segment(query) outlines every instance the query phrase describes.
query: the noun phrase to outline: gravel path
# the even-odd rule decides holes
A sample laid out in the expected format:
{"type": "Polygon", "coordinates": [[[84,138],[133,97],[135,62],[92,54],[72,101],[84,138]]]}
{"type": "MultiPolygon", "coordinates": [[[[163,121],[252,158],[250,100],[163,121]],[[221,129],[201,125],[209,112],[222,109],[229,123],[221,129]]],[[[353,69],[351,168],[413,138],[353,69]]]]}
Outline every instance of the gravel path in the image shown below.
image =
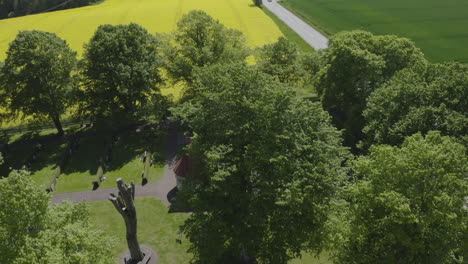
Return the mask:
{"type": "MultiPolygon", "coordinates": [[[[157,197],[163,201],[166,205],[170,205],[166,195],[176,186],[176,180],[172,169],[174,164],[176,153],[179,146],[183,144],[182,139],[177,133],[176,130],[170,130],[166,152],[166,164],[163,178],[156,182],[147,184],[144,186],[136,185],[135,197],[152,196],[157,197]]],[[[118,193],[117,188],[108,188],[106,189],[100,189],[93,191],[87,191],[57,194],[52,196],[52,203],[59,203],[65,200],[69,200],[76,203],[81,202],[88,202],[108,200],[110,193],[118,193]]]]}
{"type": "Polygon", "coordinates": [[[267,0],[263,0],[263,5],[273,13],[293,30],[307,42],[311,46],[317,50],[319,49],[323,49],[328,47],[328,39],[323,35],[312,27],[306,23],[301,19],[285,8],[281,5],[277,3],[277,0],[273,0],[270,2],[267,0]]]}

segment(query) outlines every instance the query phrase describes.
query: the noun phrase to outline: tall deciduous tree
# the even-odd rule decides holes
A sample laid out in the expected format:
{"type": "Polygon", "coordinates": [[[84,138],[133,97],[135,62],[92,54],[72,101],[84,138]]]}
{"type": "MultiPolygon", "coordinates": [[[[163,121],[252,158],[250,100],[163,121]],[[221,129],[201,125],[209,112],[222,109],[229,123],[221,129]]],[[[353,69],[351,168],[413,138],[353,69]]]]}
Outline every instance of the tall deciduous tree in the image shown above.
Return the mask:
{"type": "Polygon", "coordinates": [[[320,251],[326,233],[323,228],[330,208],[330,202],[338,186],[343,182],[345,172],[341,165],[348,152],[341,145],[340,133],[330,124],[330,118],[319,104],[296,99],[293,92],[271,77],[243,64],[207,66],[197,74],[196,86],[198,93],[197,99],[183,104],[176,112],[193,129],[194,135],[189,150],[195,161],[201,162],[201,172],[191,179],[202,184],[185,183],[183,193],[188,199],[194,211],[184,225],[184,229],[191,242],[191,250],[194,254],[195,263],[239,263],[240,259],[250,259],[251,263],[286,263],[291,258],[300,256],[302,250],[320,251]]]}
{"type": "Polygon", "coordinates": [[[103,25],[99,27],[90,41],[85,46],[84,57],[81,66],[85,96],[85,107],[90,114],[109,116],[115,113],[137,114],[139,109],[143,109],[153,98],[159,98],[160,91],[157,85],[163,83],[159,71],[162,61],[158,52],[159,40],[145,29],[137,24],[132,23],[128,25],[103,25]]]}
{"type": "Polygon", "coordinates": [[[199,10],[194,10],[183,16],[177,25],[177,29],[173,35],[169,37],[166,43],[164,51],[166,59],[165,66],[170,76],[176,80],[183,80],[189,82],[193,82],[194,69],[219,62],[233,62],[244,61],[249,54],[249,50],[246,45],[246,41],[241,32],[233,29],[228,29],[218,21],[214,19],[204,12],[199,10]]]}
{"type": "Polygon", "coordinates": [[[276,77],[280,82],[301,85],[305,84],[305,82],[310,81],[311,77],[319,71],[319,58],[317,54],[305,54],[301,53],[296,45],[284,37],[280,37],[277,42],[266,45],[258,49],[256,53],[257,65],[260,71],[276,77]]]}
{"type": "Polygon", "coordinates": [[[324,67],[319,73],[316,87],[324,107],[332,116],[335,125],[340,129],[344,129],[345,144],[353,148],[363,136],[364,119],[361,115],[365,108],[367,97],[378,87],[388,80],[397,72],[405,68],[412,68],[416,71],[422,71],[425,67],[426,62],[422,53],[410,40],[393,36],[375,36],[370,33],[361,31],[353,31],[340,33],[331,38],[329,42],[330,47],[325,52],[323,58],[324,67]]]}
{"type": "Polygon", "coordinates": [[[468,147],[468,66],[460,64],[452,63],[444,65],[430,65],[423,74],[408,70],[394,76],[389,83],[378,89],[368,98],[367,108],[364,112],[366,123],[364,130],[366,134],[366,145],[377,144],[385,144],[396,145],[401,143],[405,137],[418,132],[425,133],[431,130],[439,130],[442,134],[460,138],[468,147]]]}
{"type": "Polygon", "coordinates": [[[67,43],[54,34],[40,31],[24,31],[19,33],[14,41],[10,45],[4,65],[1,69],[0,78],[0,84],[1,94],[5,97],[2,101],[4,108],[8,110],[10,117],[25,116],[32,115],[39,118],[51,118],[59,134],[63,134],[63,129],[61,124],[60,117],[65,111],[67,107],[71,102],[71,98],[70,94],[75,87],[72,75],[76,65],[76,53],[70,49],[67,43]]]}
{"type": "Polygon", "coordinates": [[[424,137],[419,133],[406,139],[401,148],[383,145],[371,147],[369,155],[357,159],[353,165],[356,178],[361,178],[349,187],[350,212],[348,216],[349,224],[342,246],[336,249],[339,259],[338,263],[360,264],[389,263],[437,264],[444,263],[463,263],[463,254],[466,259],[466,252],[462,250],[467,237],[468,211],[464,206],[465,199],[468,195],[468,159],[465,148],[448,137],[443,137],[437,132],[433,132],[424,137]]]}
{"type": "Polygon", "coordinates": [[[74,205],[70,203],[54,206],[50,205],[49,195],[43,189],[36,186],[28,174],[23,171],[13,171],[8,177],[0,180],[1,189],[0,196],[0,243],[0,254],[2,258],[2,263],[26,264],[35,263],[41,264],[56,263],[72,264],[77,263],[88,263],[109,264],[114,262],[111,253],[113,242],[101,233],[92,229],[89,225],[89,219],[86,204],[74,205]]]}

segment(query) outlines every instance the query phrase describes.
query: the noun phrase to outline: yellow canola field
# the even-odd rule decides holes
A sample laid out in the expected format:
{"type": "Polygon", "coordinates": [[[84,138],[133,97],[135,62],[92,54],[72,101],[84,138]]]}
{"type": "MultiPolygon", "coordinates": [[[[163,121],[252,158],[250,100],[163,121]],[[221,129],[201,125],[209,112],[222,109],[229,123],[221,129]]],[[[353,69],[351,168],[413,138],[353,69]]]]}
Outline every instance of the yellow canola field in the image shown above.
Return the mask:
{"type": "Polygon", "coordinates": [[[250,46],[254,47],[273,42],[282,34],[271,19],[264,14],[262,10],[252,4],[253,0],[107,0],[101,4],[79,8],[8,19],[0,20],[0,60],[4,61],[9,43],[13,40],[18,32],[22,30],[41,30],[55,33],[68,42],[70,46],[80,54],[84,43],[88,42],[98,26],[102,24],[126,24],[134,22],[144,26],[151,33],[162,32],[171,32],[176,28],[176,24],[182,15],[194,9],[203,10],[228,27],[234,28],[243,32],[247,39],[250,46]]]}

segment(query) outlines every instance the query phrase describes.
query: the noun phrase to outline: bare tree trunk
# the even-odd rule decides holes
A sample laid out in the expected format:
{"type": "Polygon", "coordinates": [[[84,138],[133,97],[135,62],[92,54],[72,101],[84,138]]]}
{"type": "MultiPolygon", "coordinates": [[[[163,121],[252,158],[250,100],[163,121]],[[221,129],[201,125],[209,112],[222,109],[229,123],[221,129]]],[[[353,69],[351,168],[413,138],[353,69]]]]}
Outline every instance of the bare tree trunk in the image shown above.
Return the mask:
{"type": "Polygon", "coordinates": [[[59,116],[60,115],[54,114],[52,118],[55,126],[58,132],[58,135],[62,136],[63,134],[64,136],[64,132],[59,116]]]}
{"type": "Polygon", "coordinates": [[[119,191],[118,197],[111,193],[109,199],[113,204],[117,210],[123,217],[125,221],[126,227],[126,234],[127,242],[131,257],[132,263],[136,263],[143,260],[144,256],[140,248],[137,238],[137,223],[136,210],[134,205],[135,187],[134,183],[132,181],[131,185],[124,184],[122,178],[117,179],[117,184],[119,191]]]}

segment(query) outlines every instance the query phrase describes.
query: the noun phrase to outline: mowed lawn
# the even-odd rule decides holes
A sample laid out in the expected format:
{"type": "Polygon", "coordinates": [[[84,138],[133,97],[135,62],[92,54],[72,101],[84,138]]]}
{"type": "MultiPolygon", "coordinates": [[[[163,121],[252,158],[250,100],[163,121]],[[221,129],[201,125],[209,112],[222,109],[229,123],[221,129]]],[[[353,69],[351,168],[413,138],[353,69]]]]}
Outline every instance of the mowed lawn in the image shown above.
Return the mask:
{"type": "MultiPolygon", "coordinates": [[[[168,213],[168,207],[163,204],[159,199],[152,197],[140,197],[135,199],[135,205],[137,210],[138,224],[138,239],[141,244],[148,245],[155,249],[159,257],[159,264],[183,264],[188,263],[192,257],[190,253],[186,253],[191,243],[183,235],[179,233],[179,228],[190,215],[186,213],[168,213]],[[180,239],[183,243],[177,243],[176,239],[180,239]]],[[[103,231],[115,239],[113,253],[117,263],[120,256],[128,249],[125,236],[125,225],[123,220],[110,201],[88,202],[91,219],[91,224],[96,228],[103,231]]],[[[289,264],[333,264],[328,259],[326,254],[322,254],[322,257],[318,259],[306,253],[303,258],[290,261],[289,264]]]]}
{"type": "Polygon", "coordinates": [[[289,8],[328,35],[344,30],[362,29],[378,34],[393,34],[410,38],[419,46],[429,59],[436,62],[457,60],[456,61],[468,62],[468,0],[339,0],[283,0],[283,5],[289,8]]]}
{"type": "Polygon", "coordinates": [[[89,41],[98,26],[104,24],[127,24],[131,22],[137,23],[147,28],[150,33],[175,31],[177,21],[186,13],[195,9],[203,10],[227,26],[242,31],[245,35],[250,46],[255,47],[276,41],[278,37],[282,35],[275,23],[259,8],[254,6],[252,0],[126,0],[106,0],[100,4],[79,8],[22,17],[0,20],[0,61],[5,59],[8,46],[20,30],[41,30],[55,33],[69,43],[71,48],[81,53],[84,44],[89,41]]]}
{"type": "MultiPolygon", "coordinates": [[[[189,241],[185,239],[178,233],[179,229],[188,215],[184,213],[168,213],[168,209],[161,201],[156,198],[150,197],[135,198],[135,205],[137,210],[138,224],[138,238],[140,243],[144,245],[148,245],[155,249],[159,257],[158,263],[163,264],[179,264],[188,263],[192,256],[186,252],[189,246],[189,241]],[[182,244],[177,243],[176,239],[182,239],[182,244]]],[[[120,256],[128,249],[125,236],[125,226],[123,218],[109,201],[101,201],[97,202],[88,203],[91,217],[91,224],[98,229],[103,231],[112,236],[115,240],[113,253],[117,263],[120,256]]]]}

